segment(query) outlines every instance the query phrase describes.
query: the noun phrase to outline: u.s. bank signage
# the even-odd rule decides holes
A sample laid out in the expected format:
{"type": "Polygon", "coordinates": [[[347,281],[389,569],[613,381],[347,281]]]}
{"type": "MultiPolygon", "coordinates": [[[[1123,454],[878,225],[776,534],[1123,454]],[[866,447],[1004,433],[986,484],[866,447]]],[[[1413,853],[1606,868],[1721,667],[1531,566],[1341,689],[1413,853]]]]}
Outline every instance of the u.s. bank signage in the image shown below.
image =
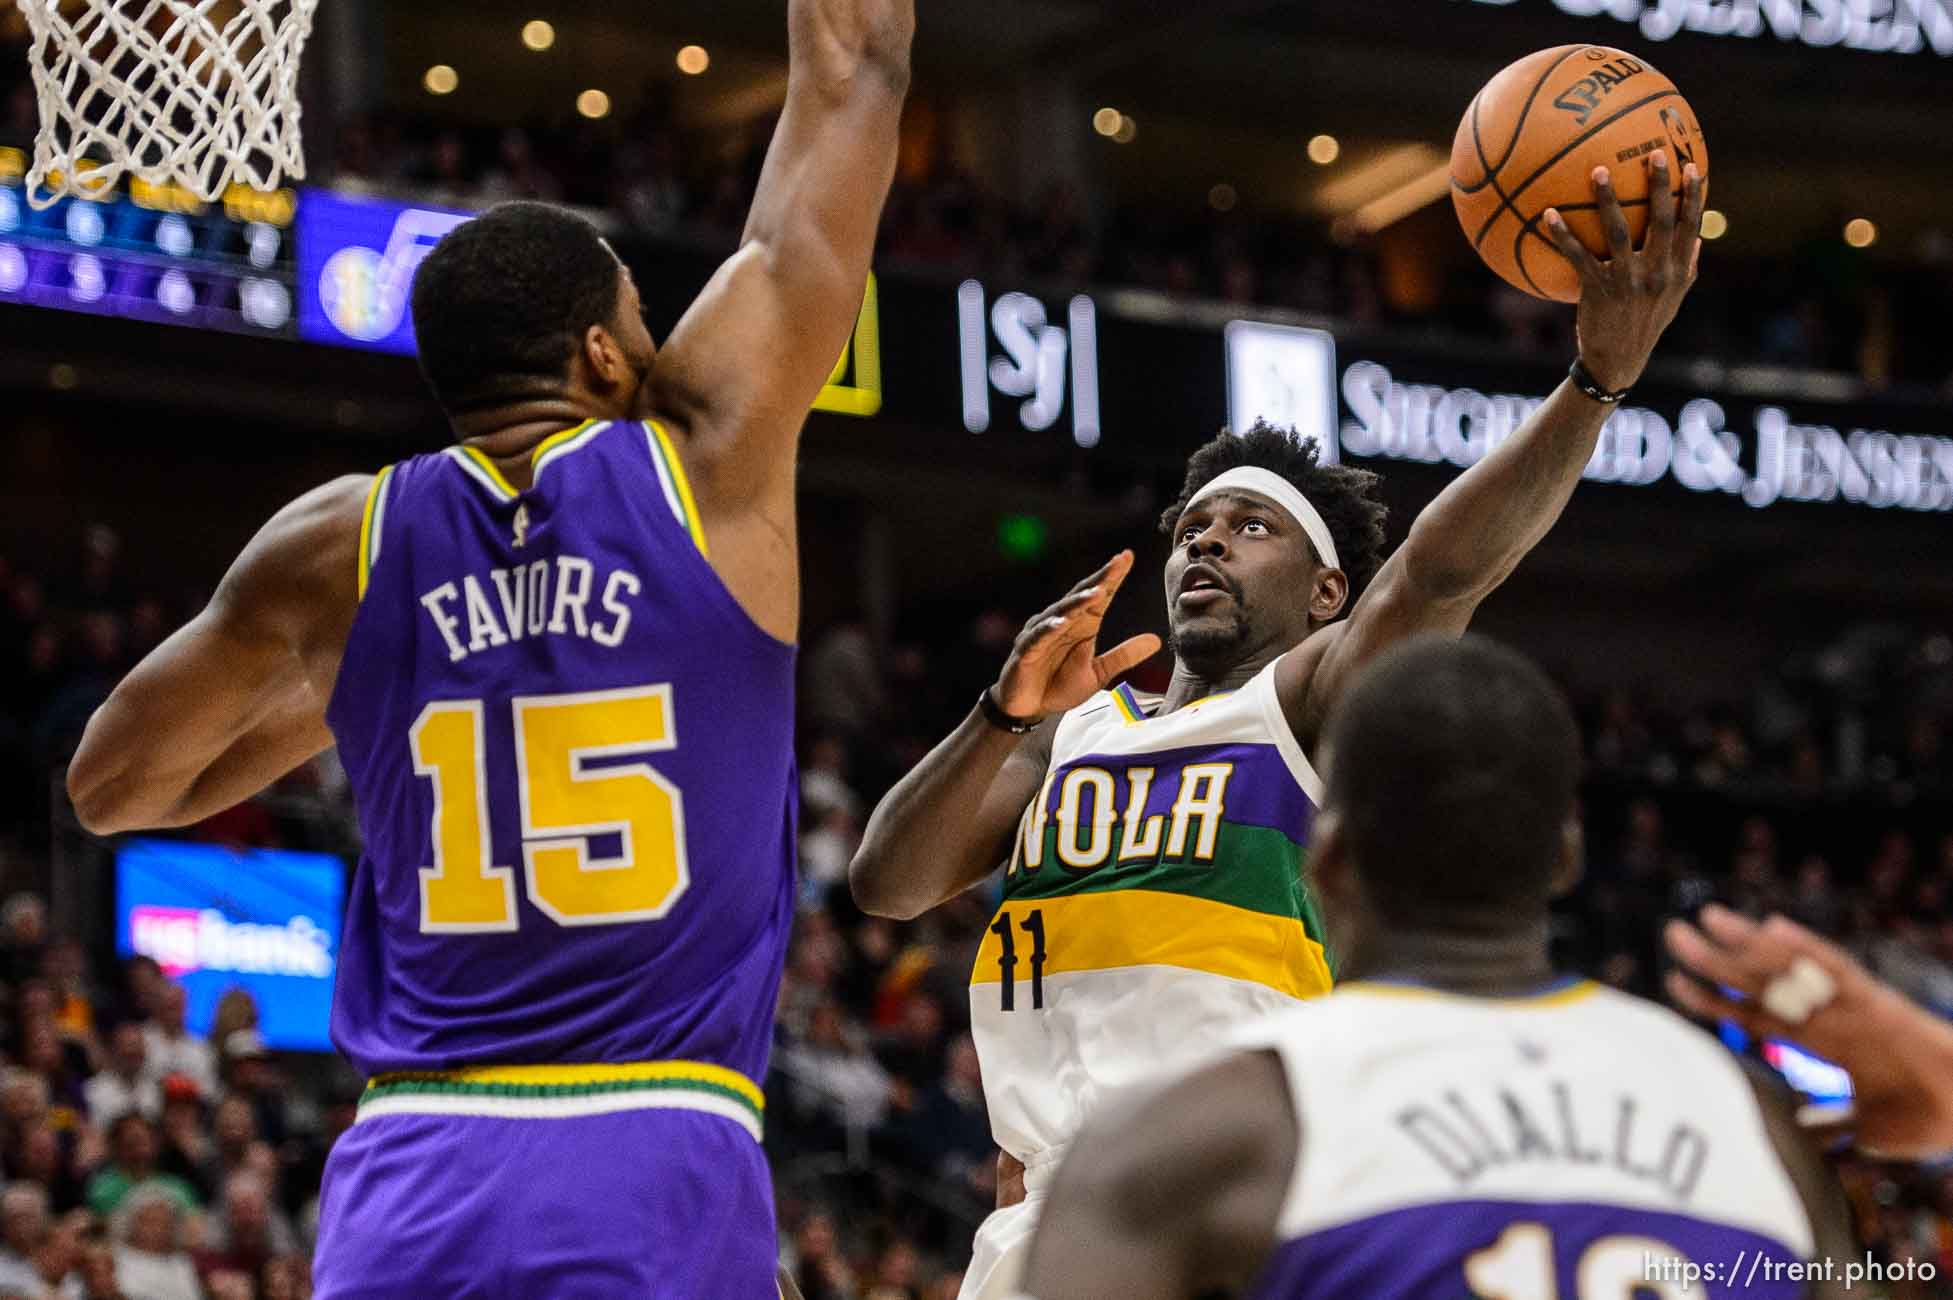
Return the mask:
{"type": "MultiPolygon", "coordinates": [[[[1702,36],[1773,40],[1815,47],[1840,47],[1875,52],[1953,56],[1953,0],[1549,0],[1554,10],[1577,17],[1609,18],[1636,26],[1643,39],[1663,41],[1685,32],[1702,36]]],[[[1522,0],[1472,0],[1476,3],[1504,7],[1518,4],[1522,0]]]]}
{"type": "Polygon", "coordinates": [[[234,851],[221,846],[174,840],[132,839],[118,849],[116,867],[118,953],[149,957],[188,993],[187,1022],[191,1032],[207,1033],[221,997],[235,987],[248,991],[257,1005],[261,1034],[276,1049],[329,1051],[329,1013],[344,910],[345,866],[336,856],[281,850],[234,851]]]}

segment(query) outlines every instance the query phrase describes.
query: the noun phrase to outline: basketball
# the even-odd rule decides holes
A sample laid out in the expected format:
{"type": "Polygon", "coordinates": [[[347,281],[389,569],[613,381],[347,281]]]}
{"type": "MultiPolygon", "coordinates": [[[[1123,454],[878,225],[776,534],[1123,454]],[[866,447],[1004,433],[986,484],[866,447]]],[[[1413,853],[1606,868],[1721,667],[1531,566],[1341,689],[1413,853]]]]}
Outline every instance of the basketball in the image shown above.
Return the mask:
{"type": "Polygon", "coordinates": [[[1516,288],[1538,297],[1572,303],[1579,297],[1578,275],[1551,243],[1541,221],[1545,210],[1556,207],[1581,243],[1603,259],[1608,249],[1589,180],[1594,167],[1607,166],[1637,247],[1649,223],[1649,183],[1644,158],[1660,147],[1668,149],[1671,179],[1679,202],[1685,166],[1692,162],[1707,176],[1705,139],[1694,112],[1671,81],[1638,56],[1603,45],[1568,45],[1540,50],[1513,63],[1494,76],[1470,102],[1454,138],[1450,166],[1452,199],[1466,237],[1492,269],[1516,288]]]}

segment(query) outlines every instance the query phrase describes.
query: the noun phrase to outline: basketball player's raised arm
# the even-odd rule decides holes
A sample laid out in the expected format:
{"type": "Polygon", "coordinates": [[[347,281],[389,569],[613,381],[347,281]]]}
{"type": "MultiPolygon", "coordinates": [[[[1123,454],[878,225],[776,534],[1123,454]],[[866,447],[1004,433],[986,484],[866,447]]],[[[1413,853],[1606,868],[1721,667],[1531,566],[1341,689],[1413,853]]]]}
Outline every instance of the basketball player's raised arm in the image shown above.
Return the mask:
{"type": "Polygon", "coordinates": [[[142,660],[92,716],[68,770],[67,785],[80,822],[95,834],[192,824],[248,798],[333,744],[323,714],[356,605],[358,531],[370,477],[348,477],[316,489],[281,510],[245,548],[203,611],[142,660]]]}
{"type": "Polygon", "coordinates": [[[1026,623],[988,697],[1004,726],[977,707],[878,803],[849,868],[856,903],[869,913],[908,920],[974,885],[1008,858],[1014,830],[1045,779],[1057,717],[1081,703],[1158,650],[1160,640],[1151,634],[1133,638],[1102,654],[1096,645],[1105,612],[1134,561],[1126,550],[1026,623]]]}
{"type": "MultiPolygon", "coordinates": [[[[1504,581],[1558,520],[1592,457],[1601,428],[1616,407],[1591,398],[1569,378],[1524,423],[1448,486],[1417,516],[1405,541],[1381,567],[1345,621],[1318,638],[1323,649],[1285,664],[1281,686],[1291,719],[1307,735],[1316,735],[1334,700],[1369,659],[1407,636],[1425,632],[1462,633],[1478,605],[1504,581]]],[[[1641,250],[1630,247],[1627,223],[1603,167],[1594,171],[1594,193],[1612,251],[1606,262],[1591,256],[1553,212],[1546,223],[1551,238],[1580,274],[1583,289],[1576,314],[1579,358],[1596,382],[1610,392],[1633,386],[1694,281],[1706,182],[1690,163],[1678,208],[1664,152],[1649,156],[1652,220],[1641,250]]]]}
{"type": "Polygon", "coordinates": [[[1028,1260],[1024,1295],[1041,1300],[1175,1300],[1216,1290],[1238,1291],[1255,1281],[1275,1244],[1277,1223],[1302,1142],[1284,1068],[1271,1052],[1249,1052],[1209,1066],[1141,1103],[1087,1124],[1059,1169],[1028,1260]]]}
{"type": "Polygon", "coordinates": [[[876,232],[894,172],[900,115],[908,81],[915,0],[791,0],[788,10],[790,63],[786,101],[762,170],[739,250],[716,274],[661,348],[646,391],[650,410],[671,424],[696,491],[714,567],[764,628],[790,641],[797,629],[798,589],[794,507],[795,444],[806,416],[847,343],[863,300],[876,232]]]}

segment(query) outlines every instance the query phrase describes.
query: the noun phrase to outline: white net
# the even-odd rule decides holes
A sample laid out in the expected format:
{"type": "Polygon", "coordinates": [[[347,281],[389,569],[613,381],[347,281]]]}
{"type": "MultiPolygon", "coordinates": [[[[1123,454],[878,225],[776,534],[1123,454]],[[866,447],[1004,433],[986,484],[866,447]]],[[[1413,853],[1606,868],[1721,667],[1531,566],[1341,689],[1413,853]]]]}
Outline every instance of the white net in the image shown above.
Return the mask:
{"type": "Polygon", "coordinates": [[[299,64],[318,0],[20,0],[33,38],[30,56],[41,121],[26,191],[31,204],[43,208],[66,194],[107,192],[127,174],[151,183],[180,185],[211,203],[236,183],[267,191],[304,174],[298,92],[299,64]]]}

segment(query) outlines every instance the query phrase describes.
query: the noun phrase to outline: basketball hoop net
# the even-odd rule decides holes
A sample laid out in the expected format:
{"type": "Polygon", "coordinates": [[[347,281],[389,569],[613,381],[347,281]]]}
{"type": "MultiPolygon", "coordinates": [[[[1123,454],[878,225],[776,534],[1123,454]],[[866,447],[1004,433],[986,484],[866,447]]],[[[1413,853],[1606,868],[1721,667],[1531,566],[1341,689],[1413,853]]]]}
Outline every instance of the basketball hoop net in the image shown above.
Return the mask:
{"type": "Polygon", "coordinates": [[[107,194],[127,174],[155,184],[178,184],[206,202],[216,202],[233,183],[268,191],[304,174],[298,93],[300,60],[318,0],[20,0],[32,35],[30,60],[41,120],[26,192],[30,204],[43,209],[64,196],[107,194]]]}

